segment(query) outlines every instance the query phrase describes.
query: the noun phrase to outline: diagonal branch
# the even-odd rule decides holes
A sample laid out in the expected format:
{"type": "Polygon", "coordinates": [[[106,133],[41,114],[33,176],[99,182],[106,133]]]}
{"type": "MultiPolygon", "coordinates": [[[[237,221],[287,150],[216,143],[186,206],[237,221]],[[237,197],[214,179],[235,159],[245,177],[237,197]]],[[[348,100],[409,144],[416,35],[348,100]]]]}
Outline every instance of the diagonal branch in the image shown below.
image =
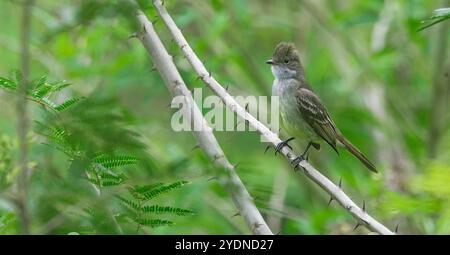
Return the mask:
{"type": "MultiPolygon", "coordinates": [[[[163,5],[161,0],[154,0],[153,3],[159,15],[171,33],[175,41],[181,49],[187,59],[198,74],[202,81],[210,87],[223,101],[227,107],[234,112],[241,118],[247,121],[251,127],[255,128],[264,138],[275,146],[281,142],[281,139],[267,127],[256,119],[234,100],[228,93],[211,75],[189,45],[181,32],[163,5]]],[[[301,161],[300,165],[304,171],[305,175],[328,193],[335,200],[340,204],[357,220],[359,224],[365,225],[369,229],[380,234],[389,235],[396,234],[369,215],[365,210],[359,207],[343,192],[341,188],[334,184],[306,161],[301,161]]],[[[281,152],[288,160],[292,161],[296,156],[293,151],[286,146],[282,148],[281,152]]]]}
{"type": "Polygon", "coordinates": [[[172,56],[169,55],[154,29],[152,24],[142,12],[138,10],[137,15],[138,21],[143,30],[140,34],[135,35],[142,43],[147,50],[151,57],[164,82],[174,98],[180,96],[188,107],[181,108],[187,110],[183,112],[183,115],[193,127],[202,127],[200,131],[194,131],[192,132],[197,140],[199,145],[214,163],[215,165],[224,169],[228,175],[222,183],[230,194],[235,205],[238,209],[240,214],[244,219],[248,226],[254,234],[263,234],[268,235],[272,233],[255,205],[254,206],[253,200],[239,177],[235,172],[235,167],[228,161],[212,131],[192,97],[191,93],[186,86],[173,61],[172,56]]]}

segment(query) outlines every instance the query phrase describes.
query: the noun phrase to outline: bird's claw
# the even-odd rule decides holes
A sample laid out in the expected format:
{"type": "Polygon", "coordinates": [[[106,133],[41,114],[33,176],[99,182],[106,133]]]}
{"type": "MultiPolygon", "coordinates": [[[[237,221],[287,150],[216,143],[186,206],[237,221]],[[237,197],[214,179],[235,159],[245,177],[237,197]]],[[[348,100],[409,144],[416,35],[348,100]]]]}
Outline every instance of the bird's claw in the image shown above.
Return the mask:
{"type": "Polygon", "coordinates": [[[306,160],[304,156],[305,155],[301,155],[297,157],[291,161],[291,163],[294,167],[294,170],[297,171],[300,163],[301,162],[304,160],[306,160]]]}
{"type": "Polygon", "coordinates": [[[296,138],[292,137],[288,139],[279,143],[276,147],[275,150],[275,155],[279,152],[286,146],[292,150],[292,148],[288,143],[289,141],[290,143],[290,141],[295,139],[296,138]]]}

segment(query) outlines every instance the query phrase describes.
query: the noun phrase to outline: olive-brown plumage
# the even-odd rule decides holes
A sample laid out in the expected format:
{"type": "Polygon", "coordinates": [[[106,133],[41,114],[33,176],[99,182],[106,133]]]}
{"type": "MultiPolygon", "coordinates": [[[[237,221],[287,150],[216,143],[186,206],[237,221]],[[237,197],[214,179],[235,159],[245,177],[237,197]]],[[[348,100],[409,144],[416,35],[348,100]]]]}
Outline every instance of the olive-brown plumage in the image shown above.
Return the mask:
{"type": "Polygon", "coordinates": [[[375,166],[353,145],[346,139],[334,123],[327,110],[319,98],[314,92],[306,80],[298,52],[292,43],[281,42],[276,47],[272,58],[265,62],[271,65],[272,72],[275,78],[273,85],[272,92],[273,96],[279,96],[280,106],[280,111],[284,127],[289,134],[293,136],[309,142],[305,154],[310,145],[317,149],[320,148],[319,143],[323,141],[327,143],[337,152],[337,144],[341,144],[351,153],[357,158],[371,171],[377,172],[375,166]]]}

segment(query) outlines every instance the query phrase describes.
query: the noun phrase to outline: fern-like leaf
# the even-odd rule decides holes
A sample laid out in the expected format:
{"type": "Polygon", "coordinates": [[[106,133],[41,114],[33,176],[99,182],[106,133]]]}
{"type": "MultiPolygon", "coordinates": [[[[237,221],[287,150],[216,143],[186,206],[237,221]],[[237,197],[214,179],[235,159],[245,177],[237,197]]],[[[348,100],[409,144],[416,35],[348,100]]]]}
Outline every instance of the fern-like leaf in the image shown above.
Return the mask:
{"type": "Polygon", "coordinates": [[[146,213],[163,214],[175,214],[179,216],[185,216],[191,214],[193,214],[193,211],[186,209],[168,206],[152,205],[150,206],[146,206],[142,207],[142,211],[146,213]]]}
{"type": "Polygon", "coordinates": [[[17,89],[17,85],[14,81],[7,79],[3,77],[0,77],[0,88],[4,88],[8,89],[15,90],[17,89]]]}
{"type": "Polygon", "coordinates": [[[137,199],[142,200],[150,200],[162,194],[169,192],[182,186],[188,183],[190,183],[186,181],[179,181],[169,184],[157,185],[159,186],[152,188],[148,188],[148,186],[135,187],[130,189],[131,194],[137,199]]]}
{"type": "Polygon", "coordinates": [[[51,88],[52,86],[51,92],[57,92],[71,85],[72,84],[68,83],[64,80],[60,81],[59,81],[51,83],[51,88]]]}
{"type": "Polygon", "coordinates": [[[38,98],[40,99],[44,98],[44,97],[49,95],[49,94],[52,90],[52,86],[50,84],[46,83],[44,83],[44,84],[35,90],[33,91],[32,95],[34,98],[38,98]]]}
{"type": "Polygon", "coordinates": [[[100,180],[100,186],[103,187],[108,187],[117,186],[123,183],[125,181],[123,180],[100,180]]]}
{"type": "Polygon", "coordinates": [[[124,205],[130,209],[134,210],[132,211],[137,211],[141,209],[138,204],[138,203],[132,201],[124,198],[120,196],[116,196],[122,203],[124,205]]]}
{"type": "Polygon", "coordinates": [[[44,75],[42,76],[38,79],[34,81],[33,82],[34,86],[34,90],[37,90],[38,89],[47,83],[47,76],[44,75]]]}
{"type": "Polygon", "coordinates": [[[68,134],[64,129],[57,127],[51,127],[41,122],[37,121],[35,121],[35,122],[42,131],[38,131],[38,133],[46,137],[51,141],[59,145],[65,149],[65,151],[72,151],[72,148],[68,140],[68,134]]]}
{"type": "Polygon", "coordinates": [[[164,226],[171,226],[175,224],[174,222],[168,220],[156,219],[145,219],[137,218],[139,219],[134,219],[134,221],[141,225],[146,226],[148,226],[152,228],[164,226]]]}
{"type": "Polygon", "coordinates": [[[128,165],[133,165],[137,164],[138,160],[136,157],[130,155],[126,155],[110,156],[103,154],[93,159],[93,162],[99,164],[108,169],[120,167],[128,165]]]}
{"type": "Polygon", "coordinates": [[[100,183],[102,187],[115,186],[117,186],[124,183],[126,180],[125,176],[121,175],[114,175],[111,173],[104,172],[100,172],[98,175],[100,180],[100,183]]]}
{"type": "Polygon", "coordinates": [[[57,112],[63,111],[67,109],[75,104],[81,100],[85,98],[84,97],[80,97],[78,98],[71,98],[55,107],[54,108],[57,112]]]}

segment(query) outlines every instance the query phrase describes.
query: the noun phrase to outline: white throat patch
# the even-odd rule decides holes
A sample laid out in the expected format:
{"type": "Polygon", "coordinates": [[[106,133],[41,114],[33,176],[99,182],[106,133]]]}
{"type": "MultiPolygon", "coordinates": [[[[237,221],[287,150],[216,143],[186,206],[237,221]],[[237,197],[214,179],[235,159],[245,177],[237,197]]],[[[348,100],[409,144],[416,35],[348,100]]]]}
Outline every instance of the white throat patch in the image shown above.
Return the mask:
{"type": "Polygon", "coordinates": [[[287,67],[276,65],[272,65],[271,68],[273,74],[276,79],[289,79],[294,78],[297,76],[297,72],[294,70],[290,69],[287,67]]]}

